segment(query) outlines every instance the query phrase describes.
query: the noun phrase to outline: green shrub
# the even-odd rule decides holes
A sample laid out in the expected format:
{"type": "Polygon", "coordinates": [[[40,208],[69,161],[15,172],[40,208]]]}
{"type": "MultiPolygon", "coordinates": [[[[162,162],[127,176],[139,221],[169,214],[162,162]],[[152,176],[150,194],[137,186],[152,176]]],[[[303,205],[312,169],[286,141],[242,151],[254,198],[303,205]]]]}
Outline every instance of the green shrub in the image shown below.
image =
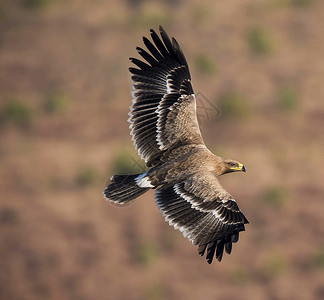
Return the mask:
{"type": "Polygon", "coordinates": [[[251,107],[248,101],[242,96],[237,93],[233,92],[228,92],[223,95],[220,98],[218,105],[220,109],[221,114],[224,118],[235,119],[243,119],[249,116],[251,112],[251,107]]]}
{"type": "Polygon", "coordinates": [[[146,170],[144,163],[145,162],[138,157],[134,157],[130,152],[131,151],[123,150],[119,152],[118,153],[115,158],[113,163],[112,172],[115,174],[132,174],[145,172],[146,170]]]}
{"type": "Polygon", "coordinates": [[[13,99],[13,100],[4,105],[1,110],[1,116],[2,122],[7,123],[12,123],[18,126],[22,127],[26,127],[30,125],[32,121],[33,115],[33,110],[29,104],[28,104],[24,101],[17,99],[13,99]]]}
{"type": "Polygon", "coordinates": [[[145,243],[141,243],[136,247],[134,255],[136,256],[134,257],[136,262],[142,265],[148,266],[149,265],[157,258],[158,254],[157,248],[152,244],[147,242],[145,243]]]}
{"type": "Polygon", "coordinates": [[[278,95],[278,104],[281,109],[287,111],[293,111],[299,108],[299,97],[298,92],[295,87],[290,86],[288,87],[282,87],[279,92],[278,95]]]}
{"type": "Polygon", "coordinates": [[[286,272],[289,266],[287,260],[279,253],[271,253],[271,255],[266,259],[264,269],[264,275],[269,279],[273,278],[277,278],[279,277],[286,272]]]}
{"type": "Polygon", "coordinates": [[[67,96],[67,95],[61,92],[55,92],[48,96],[48,97],[45,103],[44,104],[44,110],[48,113],[54,114],[55,113],[62,113],[66,111],[70,103],[70,99],[67,96]]]}
{"type": "Polygon", "coordinates": [[[319,248],[316,252],[313,258],[313,263],[316,268],[322,268],[323,270],[324,266],[324,248],[323,246],[319,248]]]}
{"type": "Polygon", "coordinates": [[[298,7],[302,7],[311,6],[309,5],[313,4],[314,0],[290,0],[291,5],[294,6],[298,7]]]}
{"type": "Polygon", "coordinates": [[[268,54],[272,52],[273,50],[273,42],[271,37],[269,33],[264,29],[260,27],[255,27],[251,29],[250,30],[248,34],[248,44],[250,49],[253,53],[260,54],[268,54]]]}
{"type": "Polygon", "coordinates": [[[287,194],[285,188],[281,186],[272,186],[274,187],[270,187],[264,191],[264,195],[263,198],[265,202],[272,206],[277,208],[281,208],[284,204],[287,197],[287,194]]]}
{"type": "Polygon", "coordinates": [[[202,73],[209,74],[215,73],[216,69],[214,64],[212,60],[206,55],[205,54],[201,54],[197,56],[195,60],[195,65],[197,70],[202,73]]]}
{"type": "Polygon", "coordinates": [[[52,2],[54,1],[52,0],[21,0],[24,7],[28,9],[37,9],[42,8],[46,6],[52,2]]]}
{"type": "Polygon", "coordinates": [[[76,177],[76,181],[79,186],[87,186],[92,184],[96,181],[97,177],[97,174],[93,167],[87,166],[82,166],[78,171],[76,177]]]}

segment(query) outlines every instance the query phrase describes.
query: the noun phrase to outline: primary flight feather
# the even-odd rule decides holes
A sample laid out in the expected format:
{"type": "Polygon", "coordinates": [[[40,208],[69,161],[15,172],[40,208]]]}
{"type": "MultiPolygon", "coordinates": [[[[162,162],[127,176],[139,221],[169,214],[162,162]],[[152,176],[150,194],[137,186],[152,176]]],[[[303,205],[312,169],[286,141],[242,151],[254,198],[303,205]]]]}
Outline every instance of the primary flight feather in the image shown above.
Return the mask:
{"type": "Polygon", "coordinates": [[[232,159],[224,159],[211,153],[205,145],[198,124],[196,112],[196,100],[192,86],[188,65],[180,46],[174,38],[170,39],[164,29],[160,26],[160,37],[154,30],[150,31],[152,42],[144,36],[143,40],[147,50],[137,47],[136,49],[143,59],[130,58],[131,62],[136,66],[129,69],[132,74],[133,89],[132,93],[133,99],[130,109],[129,118],[132,139],[139,154],[149,168],[148,172],[142,174],[124,175],[116,175],[111,178],[111,182],[104,191],[104,195],[107,200],[120,205],[127,204],[150,189],[156,189],[155,196],[157,205],[171,226],[179,230],[197,247],[200,255],[206,254],[207,263],[211,263],[214,257],[221,262],[224,250],[230,255],[232,248],[232,244],[238,241],[240,232],[245,230],[244,224],[249,222],[239,208],[235,200],[219,183],[218,176],[235,171],[245,171],[244,165],[232,159]]]}

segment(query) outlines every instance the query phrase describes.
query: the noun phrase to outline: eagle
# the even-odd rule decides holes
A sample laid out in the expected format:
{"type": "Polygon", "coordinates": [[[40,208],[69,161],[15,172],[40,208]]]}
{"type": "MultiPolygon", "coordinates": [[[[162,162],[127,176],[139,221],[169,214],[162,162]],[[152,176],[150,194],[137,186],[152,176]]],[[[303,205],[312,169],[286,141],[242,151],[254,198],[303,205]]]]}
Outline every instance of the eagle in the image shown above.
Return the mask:
{"type": "Polygon", "coordinates": [[[206,146],[201,135],[196,112],[196,99],[191,82],[191,77],[186,59],[178,43],[175,38],[170,39],[165,30],[160,25],[159,30],[160,36],[152,29],[150,30],[151,42],[148,38],[142,37],[147,50],[137,46],[136,50],[143,59],[129,58],[135,66],[129,68],[132,81],[132,103],[129,114],[130,132],[135,147],[149,170],[141,174],[115,175],[110,178],[111,183],[105,188],[103,195],[109,201],[118,205],[125,205],[151,189],[155,189],[155,196],[156,204],[169,224],[178,230],[198,248],[198,253],[202,256],[206,255],[207,263],[212,263],[214,257],[221,262],[224,251],[230,255],[232,248],[232,244],[238,241],[240,232],[246,230],[244,225],[249,222],[239,208],[233,197],[221,186],[218,177],[228,173],[246,170],[243,164],[231,159],[224,159],[212,153],[206,146]]]}

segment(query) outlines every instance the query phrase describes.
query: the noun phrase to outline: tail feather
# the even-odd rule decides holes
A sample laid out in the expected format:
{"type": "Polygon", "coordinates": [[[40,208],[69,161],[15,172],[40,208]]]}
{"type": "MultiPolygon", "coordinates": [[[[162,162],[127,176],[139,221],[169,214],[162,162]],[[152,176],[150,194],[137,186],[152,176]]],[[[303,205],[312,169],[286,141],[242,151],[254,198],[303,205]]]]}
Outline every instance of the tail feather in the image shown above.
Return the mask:
{"type": "Polygon", "coordinates": [[[111,178],[111,182],[105,189],[103,193],[104,196],[107,200],[119,205],[123,205],[128,203],[146,192],[151,188],[139,186],[136,180],[141,174],[134,174],[132,175],[115,175],[111,178]]]}

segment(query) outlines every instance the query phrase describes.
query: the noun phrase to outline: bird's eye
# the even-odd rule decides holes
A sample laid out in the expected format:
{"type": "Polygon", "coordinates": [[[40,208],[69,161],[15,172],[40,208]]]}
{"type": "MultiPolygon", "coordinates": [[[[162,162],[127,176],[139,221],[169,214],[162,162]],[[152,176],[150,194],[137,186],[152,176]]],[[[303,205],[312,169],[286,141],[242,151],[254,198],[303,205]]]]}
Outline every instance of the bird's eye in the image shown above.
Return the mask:
{"type": "Polygon", "coordinates": [[[236,163],[230,162],[229,161],[229,165],[232,167],[236,166],[236,163]]]}

